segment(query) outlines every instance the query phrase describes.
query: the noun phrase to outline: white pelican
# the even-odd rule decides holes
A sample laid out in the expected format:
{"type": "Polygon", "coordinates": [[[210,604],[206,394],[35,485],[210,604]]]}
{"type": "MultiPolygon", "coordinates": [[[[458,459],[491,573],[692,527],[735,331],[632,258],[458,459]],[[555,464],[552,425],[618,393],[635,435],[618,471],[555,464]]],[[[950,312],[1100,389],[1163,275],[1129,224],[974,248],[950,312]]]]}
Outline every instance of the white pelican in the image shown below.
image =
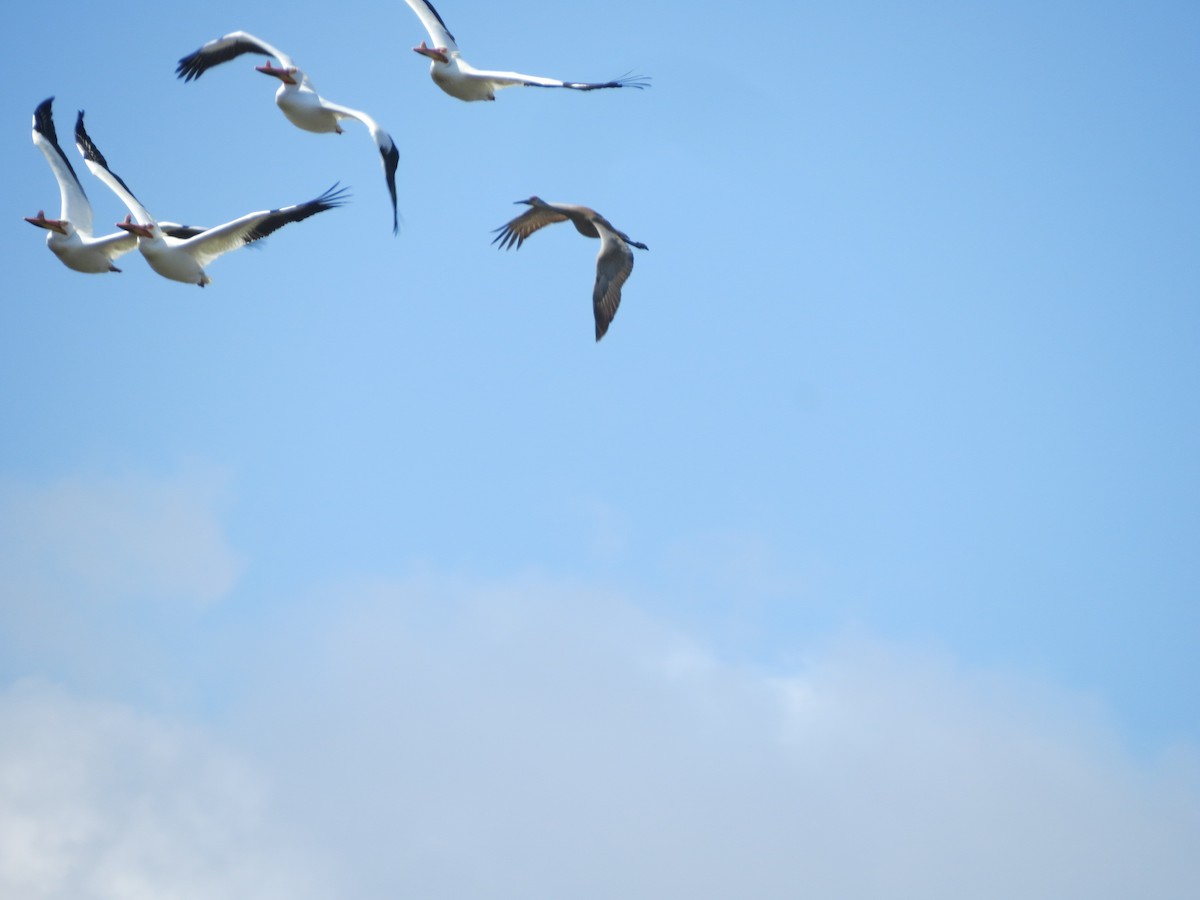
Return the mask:
{"type": "Polygon", "coordinates": [[[587,237],[601,239],[601,244],[597,259],[596,280],[593,293],[593,304],[596,342],[603,337],[616,313],[621,299],[621,288],[633,270],[634,256],[630,246],[648,251],[646,244],[631,240],[627,235],[613,227],[604,217],[591,208],[575,205],[547,202],[536,196],[515,203],[530,205],[530,209],[496,230],[500,234],[492,241],[504,249],[519,248],[530,235],[544,226],[563,221],[570,220],[578,232],[587,237]]]}
{"type": "Polygon", "coordinates": [[[554,87],[585,91],[620,87],[642,88],[647,85],[644,77],[625,77],[602,83],[565,82],[560,80],[506,71],[477,70],[461,57],[455,39],[432,4],[426,0],[405,0],[423,23],[433,47],[427,46],[424,40],[414,51],[431,59],[430,72],[433,81],[449,95],[464,101],[495,100],[495,90],[515,86],[554,87]]]}
{"type": "Polygon", "coordinates": [[[302,130],[318,133],[342,133],[340,119],[355,119],[367,127],[380,153],[393,212],[393,233],[398,232],[398,220],[395,179],[399,158],[399,152],[392,138],[366,113],[327,101],[318,94],[307,74],[296,66],[290,57],[272,46],[245,32],[237,31],[207,43],[195,51],[180,59],[176,69],[177,76],[187,82],[198,78],[211,68],[247,53],[272,57],[279,61],[279,68],[269,64],[255,67],[257,71],[279,79],[281,83],[275,95],[275,102],[290,122],[302,130]]]}
{"type": "MultiPolygon", "coordinates": [[[[71,164],[58,143],[52,112],[53,96],[37,106],[33,118],[33,142],[46,158],[57,181],[61,197],[61,211],[58,219],[47,218],[43,209],[34,217],[25,217],[25,221],[47,231],[47,246],[67,268],[90,274],[122,271],[113,264],[114,260],[135,248],[136,237],[121,230],[100,238],[92,235],[93,211],[82,186],[71,164]]],[[[204,230],[162,222],[163,231],[180,236],[191,236],[204,230]]]]}
{"type": "Polygon", "coordinates": [[[116,226],[136,236],[138,248],[152,269],[166,278],[203,287],[212,281],[203,268],[223,254],[265,237],[283,226],[341,205],[345,198],[346,189],[338,190],[336,185],[314,200],[275,210],[254,212],[190,237],[180,238],[168,235],[136,198],[121,178],[111,171],[107,162],[84,128],[84,113],[79,111],[75,132],[77,146],[90,170],[116,193],[132,214],[116,226]]]}

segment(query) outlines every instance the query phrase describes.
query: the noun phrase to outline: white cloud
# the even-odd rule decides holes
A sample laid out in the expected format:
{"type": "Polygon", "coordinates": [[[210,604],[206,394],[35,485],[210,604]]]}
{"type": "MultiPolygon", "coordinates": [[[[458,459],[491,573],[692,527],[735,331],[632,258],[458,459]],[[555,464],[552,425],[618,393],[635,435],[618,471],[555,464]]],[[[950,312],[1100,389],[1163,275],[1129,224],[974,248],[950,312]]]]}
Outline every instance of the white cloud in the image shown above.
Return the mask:
{"type": "Polygon", "coordinates": [[[30,900],[293,900],[326,895],[316,890],[321,874],[315,859],[288,848],[282,838],[285,827],[264,821],[263,777],[196,729],[138,713],[121,704],[80,698],[40,682],[22,681],[0,692],[0,896],[30,900]]]}
{"type": "Polygon", "coordinates": [[[63,478],[40,486],[0,480],[0,673],[60,676],[64,671],[90,680],[120,668],[157,639],[156,627],[200,614],[229,591],[242,567],[222,528],[218,512],[223,493],[223,480],[212,472],[190,471],[168,478],[123,477],[63,478]]]}
{"type": "Polygon", "coordinates": [[[533,579],[489,587],[426,580],[325,599],[327,612],[295,634],[281,633],[263,661],[276,674],[258,681],[246,708],[246,734],[309,807],[336,821],[336,839],[356,858],[357,896],[622,897],[756,898],[917,896],[927,898],[1191,897],[1200,889],[1200,799],[1195,770],[1131,760],[1100,713],[1075,697],[863,642],[816,651],[801,672],[782,678],[724,664],[615,598],[533,579]],[[290,710],[280,700],[289,693],[304,699],[290,710]]]}
{"type": "MultiPolygon", "coordinates": [[[[1200,893],[1200,767],[1192,746],[1150,760],[1130,757],[1098,703],[1002,673],[985,673],[927,654],[863,640],[795,648],[801,663],[782,675],[724,662],[696,640],[610,593],[533,576],[483,584],[433,576],[320,591],[304,599],[260,598],[254,626],[231,612],[205,621],[225,674],[206,719],[184,720],[94,697],[106,682],[63,675],[61,687],[23,680],[0,693],[0,896],[34,900],[193,900],[330,897],[513,898],[842,898],[1189,898],[1200,893]]],[[[238,566],[217,518],[211,480],[64,482],[36,491],[6,488],[5,538],[31,556],[9,549],[1,581],[69,617],[84,609],[202,608],[228,589],[238,566]]],[[[127,653],[126,671],[136,673],[151,653],[155,681],[193,683],[212,675],[211,662],[164,652],[141,614],[114,618],[104,652],[127,653]]],[[[27,627],[29,659],[76,649],[27,627]]]]}

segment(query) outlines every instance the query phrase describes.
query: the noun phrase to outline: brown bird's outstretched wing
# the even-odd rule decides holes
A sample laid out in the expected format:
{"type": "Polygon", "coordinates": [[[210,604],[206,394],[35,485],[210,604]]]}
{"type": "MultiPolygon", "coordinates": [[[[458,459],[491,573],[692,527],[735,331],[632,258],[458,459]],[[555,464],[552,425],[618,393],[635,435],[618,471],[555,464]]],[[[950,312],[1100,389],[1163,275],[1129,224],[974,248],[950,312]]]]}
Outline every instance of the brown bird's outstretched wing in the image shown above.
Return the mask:
{"type": "Polygon", "coordinates": [[[532,207],[527,211],[495,230],[498,234],[492,243],[503,249],[519,248],[530,235],[541,228],[551,224],[564,221],[568,218],[565,214],[543,207],[532,207]]]}
{"type": "Polygon", "coordinates": [[[597,258],[597,268],[593,299],[596,341],[600,340],[605,334],[619,307],[622,287],[632,271],[634,263],[634,252],[621,238],[606,229],[601,229],[601,248],[597,258]]]}

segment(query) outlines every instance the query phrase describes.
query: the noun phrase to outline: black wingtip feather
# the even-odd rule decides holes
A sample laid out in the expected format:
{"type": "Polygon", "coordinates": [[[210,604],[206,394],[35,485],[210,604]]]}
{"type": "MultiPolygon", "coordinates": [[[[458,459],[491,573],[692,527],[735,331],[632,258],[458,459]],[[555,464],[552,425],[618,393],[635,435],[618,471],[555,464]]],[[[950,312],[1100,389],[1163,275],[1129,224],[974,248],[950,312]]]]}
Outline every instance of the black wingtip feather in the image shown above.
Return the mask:
{"type": "Polygon", "coordinates": [[[324,211],[344,205],[350,197],[350,187],[340,187],[340,183],[335,183],[332,187],[313,200],[293,206],[272,211],[271,215],[246,234],[243,242],[248,244],[266,237],[285,225],[303,220],[324,211]]]}
{"type": "Polygon", "coordinates": [[[631,70],[613,81],[614,84],[620,87],[628,87],[638,89],[642,89],[651,87],[652,76],[646,75],[636,75],[631,70]]]}
{"type": "Polygon", "coordinates": [[[320,211],[337,207],[344,205],[349,199],[351,195],[349,186],[341,187],[340,182],[336,182],[312,203],[321,205],[320,211]]]}
{"type": "Polygon", "coordinates": [[[50,143],[78,186],[80,191],[83,192],[83,188],[71,162],[64,152],[58,141],[56,129],[53,119],[52,104],[55,98],[51,96],[37,106],[34,115],[34,129],[50,143]]]}
{"type": "Polygon", "coordinates": [[[629,72],[617,78],[604,83],[578,83],[566,82],[562,86],[573,90],[588,91],[616,88],[626,88],[643,89],[650,86],[651,76],[634,75],[629,72]]]}
{"type": "Polygon", "coordinates": [[[195,64],[199,54],[194,52],[180,59],[175,70],[177,78],[189,82],[200,77],[203,73],[203,69],[198,68],[195,64]]]}
{"type": "Polygon", "coordinates": [[[392,232],[395,237],[399,231],[399,220],[397,204],[397,193],[395,181],[395,176],[399,162],[399,152],[394,142],[390,142],[388,148],[380,150],[385,174],[385,178],[391,201],[393,213],[393,227],[392,232]]]}
{"type": "Polygon", "coordinates": [[[246,53],[251,53],[271,57],[273,54],[253,41],[245,39],[236,40],[217,49],[205,50],[214,44],[221,43],[226,39],[219,39],[181,58],[176,66],[176,76],[188,82],[198,79],[209,69],[238,57],[246,53]]]}
{"type": "Polygon", "coordinates": [[[55,98],[52,96],[41,102],[35,109],[34,116],[34,128],[40,133],[57,145],[57,136],[52,114],[52,103],[55,98]]]}

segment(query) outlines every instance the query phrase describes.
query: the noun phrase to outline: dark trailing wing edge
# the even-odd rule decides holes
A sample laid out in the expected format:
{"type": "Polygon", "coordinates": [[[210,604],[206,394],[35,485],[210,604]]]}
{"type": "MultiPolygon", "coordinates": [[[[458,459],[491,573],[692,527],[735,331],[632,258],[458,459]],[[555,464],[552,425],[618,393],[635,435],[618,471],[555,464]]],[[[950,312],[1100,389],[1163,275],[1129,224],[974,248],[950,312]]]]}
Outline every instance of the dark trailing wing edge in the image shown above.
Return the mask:
{"type": "Polygon", "coordinates": [[[629,88],[642,89],[650,87],[651,76],[632,75],[630,72],[618,78],[607,82],[599,83],[587,83],[565,82],[561,85],[546,85],[533,82],[523,82],[523,86],[544,87],[561,87],[574,90],[585,91],[614,88],[629,88]]]}
{"type": "Polygon", "coordinates": [[[598,342],[604,337],[620,306],[622,287],[632,273],[634,264],[634,255],[629,246],[615,245],[612,251],[599,259],[597,263],[596,281],[593,290],[593,308],[595,324],[595,340],[598,342]]]}
{"type": "Polygon", "coordinates": [[[56,130],[52,114],[52,104],[55,97],[51,96],[36,107],[34,115],[34,129],[50,142],[83,193],[82,185],[70,161],[62,149],[58,142],[56,130]]]}
{"type": "Polygon", "coordinates": [[[211,68],[248,53],[254,53],[274,58],[275,54],[252,41],[244,40],[237,40],[222,48],[208,51],[203,47],[187,55],[179,60],[176,70],[177,77],[189,82],[198,78],[211,68]]]}
{"type": "Polygon", "coordinates": [[[179,239],[187,239],[202,234],[208,229],[200,227],[181,225],[177,225],[170,223],[160,223],[160,228],[165,235],[179,239]]]}
{"type": "Polygon", "coordinates": [[[247,244],[264,238],[285,225],[303,220],[321,212],[344,205],[349,196],[349,188],[340,188],[336,182],[332,187],[317,198],[308,202],[271,211],[269,215],[248,232],[243,240],[247,244]]]}
{"type": "Polygon", "coordinates": [[[444,21],[436,9],[429,0],[423,0],[426,6],[449,36],[451,40],[457,43],[457,39],[455,37],[449,30],[444,21]]]}
{"type": "Polygon", "coordinates": [[[85,111],[79,110],[75,129],[76,145],[86,160],[97,163],[107,171],[132,197],[136,197],[121,178],[111,170],[107,162],[86,131],[84,124],[85,111]]]}

